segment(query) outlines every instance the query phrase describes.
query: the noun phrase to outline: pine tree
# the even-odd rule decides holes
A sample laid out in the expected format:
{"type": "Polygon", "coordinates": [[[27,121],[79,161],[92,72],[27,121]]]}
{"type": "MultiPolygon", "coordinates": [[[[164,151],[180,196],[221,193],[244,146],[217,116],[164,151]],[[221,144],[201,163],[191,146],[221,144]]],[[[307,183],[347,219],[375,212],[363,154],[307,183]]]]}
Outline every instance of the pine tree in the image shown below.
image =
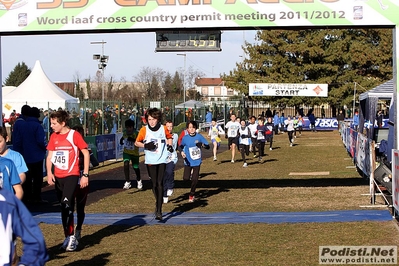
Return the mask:
{"type": "Polygon", "coordinates": [[[3,86],[18,86],[30,75],[31,71],[23,61],[22,63],[18,63],[14,68],[9,74],[4,83],[3,86]]]}
{"type": "Polygon", "coordinates": [[[328,83],[328,98],[308,97],[257,97],[256,100],[266,101],[276,107],[281,106],[317,105],[324,102],[334,106],[352,105],[354,85],[355,81],[363,87],[370,89],[392,78],[392,29],[369,29],[332,29],[282,30],[266,30],[257,32],[256,43],[245,45],[244,51],[247,55],[246,59],[236,65],[236,69],[223,77],[227,85],[248,95],[248,83],[328,83]]]}

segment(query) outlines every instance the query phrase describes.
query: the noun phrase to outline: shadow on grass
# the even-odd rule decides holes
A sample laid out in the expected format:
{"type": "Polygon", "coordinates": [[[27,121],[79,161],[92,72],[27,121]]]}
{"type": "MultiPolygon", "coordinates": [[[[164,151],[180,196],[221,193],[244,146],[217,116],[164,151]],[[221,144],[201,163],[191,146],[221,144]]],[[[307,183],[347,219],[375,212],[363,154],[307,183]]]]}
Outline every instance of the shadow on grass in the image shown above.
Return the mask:
{"type": "Polygon", "coordinates": [[[67,264],[65,264],[65,266],[69,266],[92,265],[101,266],[106,265],[111,261],[107,258],[112,254],[110,253],[105,253],[94,256],[93,258],[92,258],[88,260],[78,260],[74,262],[67,264]]]}
{"type": "MultiPolygon", "coordinates": [[[[178,205],[174,209],[164,216],[163,223],[170,219],[178,216],[185,212],[187,212],[197,208],[202,208],[208,205],[208,198],[223,192],[229,192],[229,190],[224,188],[219,188],[215,189],[209,189],[197,190],[195,194],[195,202],[188,202],[189,192],[182,195],[170,201],[178,205]]],[[[192,182],[187,182],[190,183],[192,182]]]]}
{"type": "MultiPolygon", "coordinates": [[[[147,224],[147,223],[144,219],[145,215],[134,215],[132,217],[120,220],[90,235],[85,235],[80,239],[78,247],[76,253],[86,248],[94,246],[99,244],[103,239],[116,234],[130,231],[135,230],[147,224]],[[134,223],[134,226],[130,225],[134,223]]],[[[81,261],[76,261],[67,265],[86,265],[91,262],[95,265],[106,265],[108,261],[105,256],[105,255],[109,256],[111,254],[106,254],[98,255],[89,260],[81,261]]],[[[48,252],[50,257],[50,261],[64,258],[66,256],[62,255],[67,251],[60,249],[62,243],[61,243],[48,249],[48,252]]],[[[84,233],[84,231],[81,232],[84,233]]]]}
{"type": "MultiPolygon", "coordinates": [[[[367,179],[357,178],[310,178],[296,179],[257,179],[213,180],[200,180],[198,183],[197,188],[206,188],[229,189],[252,189],[250,188],[258,189],[276,187],[336,187],[341,187],[339,186],[348,187],[366,185],[369,183],[367,179]]],[[[175,180],[175,188],[190,188],[191,184],[190,182],[186,182],[182,180],[175,180]]]]}

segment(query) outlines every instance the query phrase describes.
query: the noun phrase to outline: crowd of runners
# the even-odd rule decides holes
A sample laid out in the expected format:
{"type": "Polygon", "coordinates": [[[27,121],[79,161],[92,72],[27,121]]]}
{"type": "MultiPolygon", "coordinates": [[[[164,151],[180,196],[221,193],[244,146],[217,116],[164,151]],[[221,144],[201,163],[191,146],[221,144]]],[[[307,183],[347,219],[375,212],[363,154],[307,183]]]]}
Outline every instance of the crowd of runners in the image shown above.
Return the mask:
{"type": "MultiPolygon", "coordinates": [[[[162,205],[167,204],[174,191],[175,167],[178,160],[184,160],[183,180],[192,182],[187,200],[191,203],[195,201],[195,194],[200,174],[200,169],[203,157],[201,149],[212,149],[213,160],[217,161],[218,150],[222,142],[222,138],[226,138],[228,147],[231,152],[231,163],[236,163],[236,153],[240,154],[243,163],[242,167],[248,167],[247,160],[251,155],[262,164],[266,147],[273,151],[273,139],[275,135],[284,132],[288,135],[287,146],[293,146],[294,138],[301,134],[305,122],[301,115],[294,117],[281,115],[277,112],[272,116],[252,116],[246,121],[231,113],[230,120],[224,126],[217,124],[217,120],[213,119],[206,133],[200,132],[196,121],[188,121],[185,128],[179,135],[173,132],[173,121],[167,121],[162,125],[162,111],[156,108],[149,108],[145,114],[146,124],[138,128],[134,120],[129,119],[125,121],[123,134],[118,143],[123,146],[123,165],[125,182],[122,189],[132,188],[130,169],[131,164],[135,174],[137,189],[142,191],[143,185],[140,170],[140,149],[144,149],[144,163],[152,183],[152,189],[155,200],[155,207],[154,216],[156,220],[163,221],[162,205]]],[[[52,133],[46,148],[48,152],[46,163],[47,171],[47,181],[50,185],[54,185],[61,207],[61,217],[65,238],[60,248],[67,251],[75,251],[78,246],[85,215],[84,210],[88,193],[89,183],[89,165],[96,163],[83,136],[83,128],[77,127],[71,129],[68,125],[69,116],[67,112],[61,110],[50,114],[50,125],[52,133]],[[77,212],[77,225],[74,227],[74,218],[75,204],[77,212]]],[[[37,238],[42,240],[39,244],[43,246],[43,239],[39,231],[31,228],[28,232],[18,232],[26,248],[30,248],[26,235],[34,231],[37,238]]],[[[11,240],[10,259],[15,259],[15,245],[11,240]]],[[[39,252],[43,260],[47,259],[47,252],[41,248],[39,252]]],[[[20,209],[24,216],[29,216],[26,209],[20,209]]],[[[310,118],[310,128],[315,130],[310,118]]],[[[18,176],[13,169],[13,179],[18,176]]],[[[3,180],[7,181],[9,177],[3,176],[3,180]]],[[[27,222],[31,222],[31,218],[27,218],[27,222]]],[[[14,192],[18,190],[8,189],[14,192]]]]}

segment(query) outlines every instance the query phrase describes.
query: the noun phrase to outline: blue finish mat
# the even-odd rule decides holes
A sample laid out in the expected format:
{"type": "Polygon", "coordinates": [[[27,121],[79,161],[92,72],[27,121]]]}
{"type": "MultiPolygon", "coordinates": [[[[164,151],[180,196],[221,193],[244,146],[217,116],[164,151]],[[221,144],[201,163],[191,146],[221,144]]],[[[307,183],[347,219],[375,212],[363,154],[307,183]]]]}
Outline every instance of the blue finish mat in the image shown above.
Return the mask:
{"type": "MultiPolygon", "coordinates": [[[[174,225],[196,225],[219,224],[236,224],[259,223],[277,224],[282,223],[304,223],[315,222],[319,223],[332,222],[378,221],[391,221],[393,218],[388,210],[347,210],[343,211],[313,212],[229,212],[217,213],[179,212],[163,213],[163,221],[156,221],[153,214],[136,214],[130,213],[120,214],[98,213],[95,214],[87,213],[84,222],[87,225],[126,225],[130,226],[137,225],[153,225],[157,224],[174,225]]],[[[38,223],[57,224],[61,224],[61,213],[33,213],[33,217],[38,223]]]]}

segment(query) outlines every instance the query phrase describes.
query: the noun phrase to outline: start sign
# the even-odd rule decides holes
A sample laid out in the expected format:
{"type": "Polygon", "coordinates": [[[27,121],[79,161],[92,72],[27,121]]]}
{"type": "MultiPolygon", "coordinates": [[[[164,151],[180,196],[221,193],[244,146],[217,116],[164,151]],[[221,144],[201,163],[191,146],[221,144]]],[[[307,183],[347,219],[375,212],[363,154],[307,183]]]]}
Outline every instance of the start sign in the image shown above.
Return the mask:
{"type": "Polygon", "coordinates": [[[277,83],[249,83],[249,96],[297,96],[320,97],[328,97],[328,84],[311,84],[277,83]]]}

